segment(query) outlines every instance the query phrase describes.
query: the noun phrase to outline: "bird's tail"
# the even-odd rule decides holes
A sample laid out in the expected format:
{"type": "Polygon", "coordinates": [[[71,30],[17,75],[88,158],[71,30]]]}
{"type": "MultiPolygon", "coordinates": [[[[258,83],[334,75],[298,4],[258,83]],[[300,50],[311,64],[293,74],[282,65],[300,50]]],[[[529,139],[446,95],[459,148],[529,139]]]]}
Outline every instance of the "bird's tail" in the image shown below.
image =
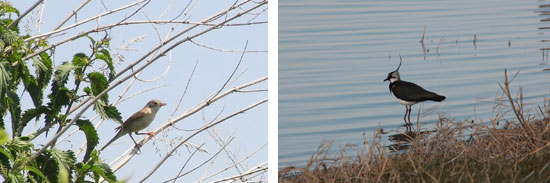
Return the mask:
{"type": "Polygon", "coordinates": [[[122,136],[125,135],[121,129],[121,127],[117,127],[116,130],[118,130],[118,133],[106,144],[102,147],[100,151],[102,151],[113,142],[122,136]]]}
{"type": "Polygon", "coordinates": [[[431,98],[430,100],[431,100],[435,101],[440,102],[446,99],[446,97],[444,96],[438,95],[436,96],[431,98]]]}

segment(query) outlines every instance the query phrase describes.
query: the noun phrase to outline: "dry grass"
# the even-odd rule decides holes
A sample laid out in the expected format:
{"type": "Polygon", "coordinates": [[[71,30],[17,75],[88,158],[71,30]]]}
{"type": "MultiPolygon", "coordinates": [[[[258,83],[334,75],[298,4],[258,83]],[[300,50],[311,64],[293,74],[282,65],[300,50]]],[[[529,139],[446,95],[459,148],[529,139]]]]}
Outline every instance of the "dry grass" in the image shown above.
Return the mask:
{"type": "Polygon", "coordinates": [[[501,87],[504,97],[496,99],[494,117],[488,121],[452,121],[441,115],[434,133],[421,135],[420,131],[405,134],[409,139],[408,143],[401,141],[397,144],[389,148],[395,148],[405,144],[407,148],[394,151],[383,145],[383,141],[380,133],[376,133],[373,142],[363,144],[357,156],[349,157],[348,148],[344,148],[339,154],[329,154],[330,143],[321,144],[317,153],[313,155],[305,167],[288,167],[279,171],[279,182],[313,183],[324,182],[550,182],[550,121],[548,117],[550,113],[550,100],[544,99],[544,106],[537,106],[532,110],[525,109],[521,88],[514,98],[510,92],[509,84],[517,74],[510,81],[505,70],[505,80],[501,87]]]}

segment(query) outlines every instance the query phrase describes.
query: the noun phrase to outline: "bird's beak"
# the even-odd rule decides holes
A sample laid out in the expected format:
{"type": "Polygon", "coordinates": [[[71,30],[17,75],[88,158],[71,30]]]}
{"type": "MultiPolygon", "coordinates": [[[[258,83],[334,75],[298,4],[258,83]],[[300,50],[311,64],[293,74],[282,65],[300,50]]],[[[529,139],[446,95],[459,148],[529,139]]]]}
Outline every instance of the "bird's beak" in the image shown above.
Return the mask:
{"type": "Polygon", "coordinates": [[[384,79],[383,82],[387,81],[391,78],[387,77],[389,78],[384,79]]]}
{"type": "Polygon", "coordinates": [[[162,106],[166,105],[166,103],[160,103],[160,106],[162,106]]]}

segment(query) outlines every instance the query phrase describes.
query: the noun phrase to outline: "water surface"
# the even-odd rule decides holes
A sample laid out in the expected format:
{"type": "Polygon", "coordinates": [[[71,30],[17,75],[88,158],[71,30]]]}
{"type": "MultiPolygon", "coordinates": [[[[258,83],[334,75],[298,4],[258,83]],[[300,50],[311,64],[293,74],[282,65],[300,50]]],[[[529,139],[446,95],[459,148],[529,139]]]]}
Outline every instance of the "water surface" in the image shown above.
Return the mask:
{"type": "Polygon", "coordinates": [[[397,68],[400,53],[404,60],[399,73],[403,80],[414,82],[427,89],[446,96],[446,100],[440,103],[427,102],[413,106],[411,119],[416,117],[419,107],[427,108],[438,107],[435,111],[426,115],[422,120],[425,128],[430,129],[439,114],[446,114],[457,120],[490,120],[493,100],[499,91],[498,82],[502,82],[505,68],[511,73],[521,72],[512,85],[514,92],[521,86],[527,103],[541,104],[543,97],[550,97],[550,71],[542,71],[550,67],[541,49],[550,47],[548,42],[550,30],[544,29],[550,25],[545,19],[550,18],[545,12],[550,10],[546,5],[550,2],[508,0],[504,1],[484,0],[456,1],[338,1],[280,0],[279,8],[279,168],[291,165],[303,166],[323,141],[334,140],[335,151],[346,144],[363,144],[362,135],[364,131],[369,138],[376,129],[393,130],[404,130],[402,118],[406,108],[394,101],[388,90],[388,82],[382,82],[390,72],[397,68]],[[425,24],[424,45],[420,43],[425,24]]]}

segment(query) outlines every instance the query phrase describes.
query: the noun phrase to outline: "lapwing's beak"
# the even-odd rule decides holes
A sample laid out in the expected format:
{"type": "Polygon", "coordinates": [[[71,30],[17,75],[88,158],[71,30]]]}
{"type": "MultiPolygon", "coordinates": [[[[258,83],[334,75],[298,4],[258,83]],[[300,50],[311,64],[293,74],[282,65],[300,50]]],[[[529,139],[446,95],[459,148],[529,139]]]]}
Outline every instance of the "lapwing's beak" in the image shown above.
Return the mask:
{"type": "Polygon", "coordinates": [[[389,78],[388,78],[387,78],[382,81],[384,82],[389,80],[389,78]]]}

